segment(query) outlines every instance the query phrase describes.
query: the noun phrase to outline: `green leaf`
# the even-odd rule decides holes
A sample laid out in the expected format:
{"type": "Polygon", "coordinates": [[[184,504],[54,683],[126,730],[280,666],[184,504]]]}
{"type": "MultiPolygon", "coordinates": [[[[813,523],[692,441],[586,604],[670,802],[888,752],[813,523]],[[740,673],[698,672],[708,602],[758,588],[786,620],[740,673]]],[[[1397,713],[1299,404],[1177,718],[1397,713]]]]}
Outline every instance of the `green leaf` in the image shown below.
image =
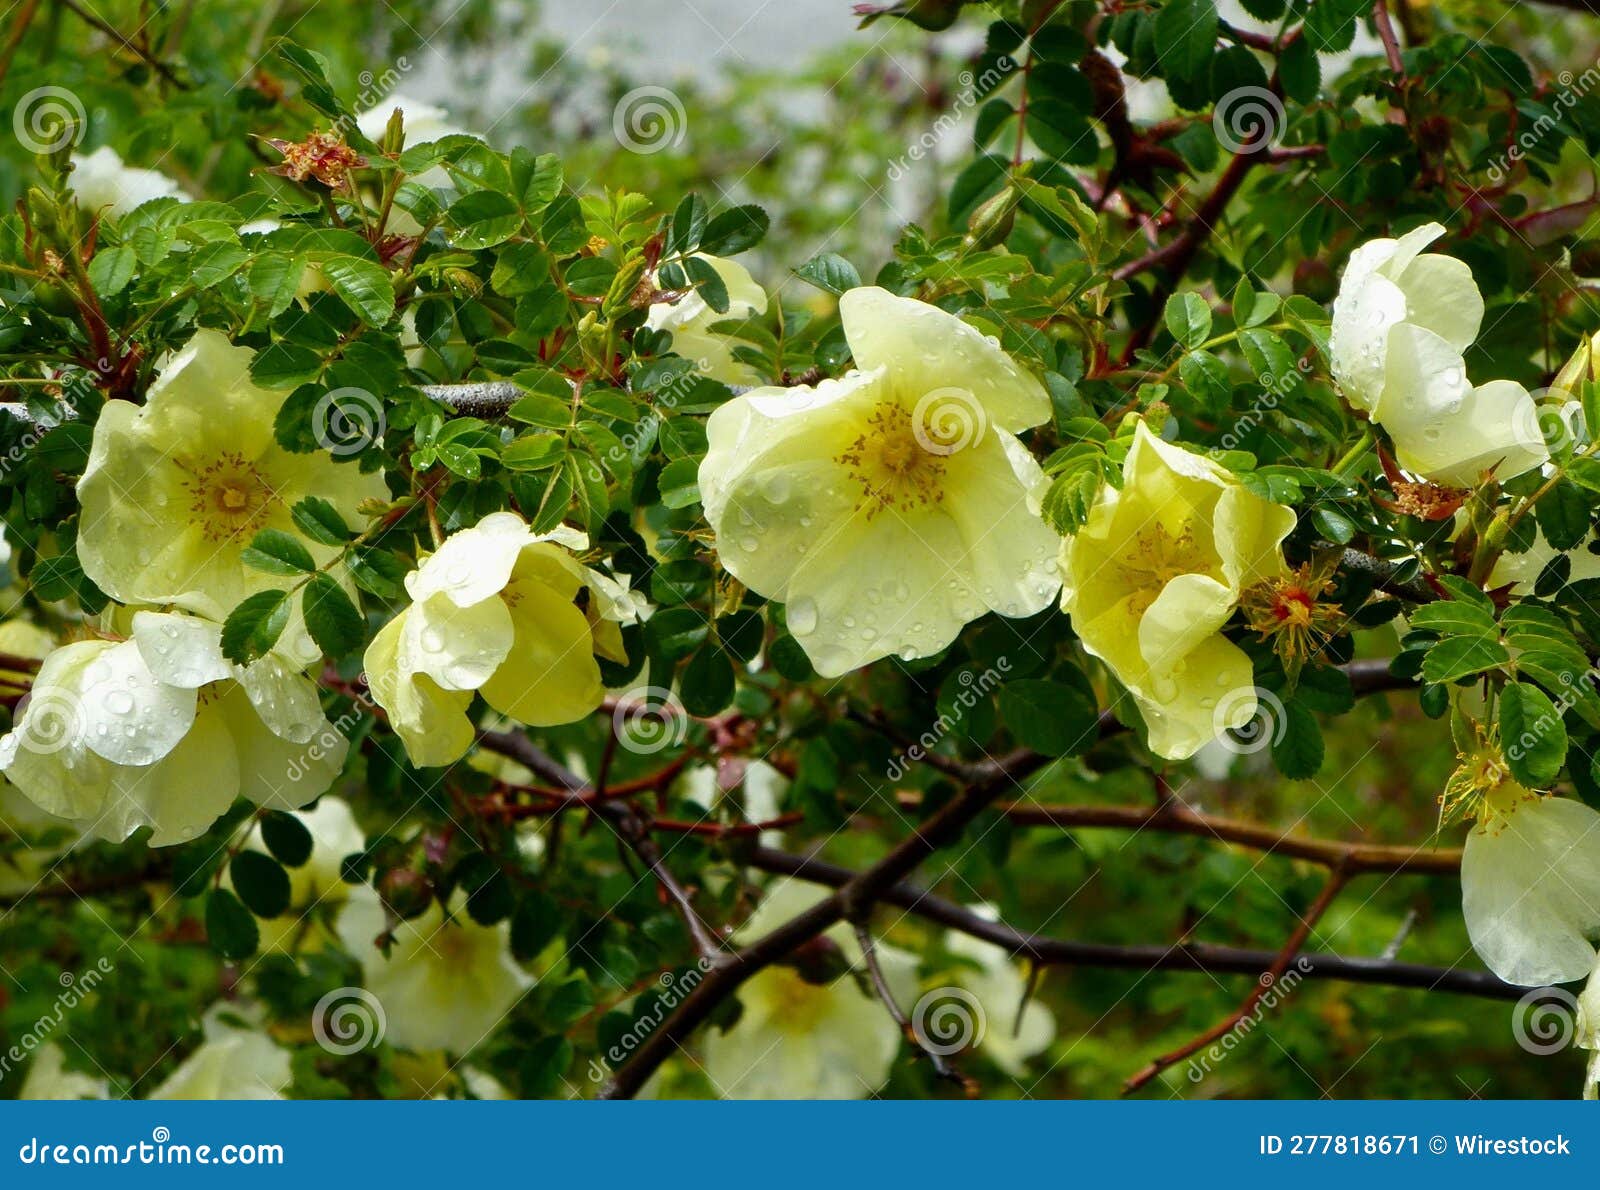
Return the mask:
{"type": "Polygon", "coordinates": [[[249,546],[241,551],[240,558],[243,563],[255,569],[268,573],[289,576],[315,571],[316,565],[309,551],[297,538],[282,530],[268,528],[257,533],[249,546]]]}
{"type": "Polygon", "coordinates": [[[1535,506],[1534,511],[1539,526],[1550,545],[1559,550],[1573,549],[1588,537],[1590,529],[1589,499],[1578,485],[1564,477],[1559,479],[1535,506]]]}
{"type": "Polygon", "coordinates": [[[512,917],[510,927],[510,945],[513,956],[520,962],[531,962],[560,934],[564,921],[562,909],[558,901],[547,893],[536,889],[525,894],[512,917]]]}
{"type": "Polygon", "coordinates": [[[1168,330],[1181,345],[1187,348],[1198,348],[1210,335],[1212,324],[1211,310],[1203,298],[1192,292],[1173,294],[1167,301],[1164,315],[1168,330]]]}
{"type": "Polygon", "coordinates": [[[264,305],[270,318],[284,313],[295,300],[307,261],[303,256],[275,251],[269,251],[251,261],[247,274],[247,285],[254,299],[264,305]]]}
{"type": "Polygon", "coordinates": [[[1498,720],[1501,745],[1507,763],[1517,781],[1532,788],[1547,788],[1553,783],[1564,765],[1568,747],[1568,737],[1561,713],[1550,698],[1536,687],[1520,682],[1509,682],[1500,692],[1498,720]]]}
{"type": "Polygon", "coordinates": [[[682,199],[671,220],[665,246],[666,256],[677,256],[694,252],[700,245],[707,221],[707,208],[698,194],[691,192],[682,199]]]}
{"type": "Polygon", "coordinates": [[[662,469],[658,481],[662,504],[672,510],[687,507],[700,502],[698,482],[699,461],[691,458],[675,460],[662,469]]]}
{"type": "Polygon", "coordinates": [[[260,828],[263,841],[271,854],[287,867],[300,867],[309,860],[314,846],[312,835],[302,819],[294,814],[278,810],[271,810],[264,813],[260,821],[260,828]]]}
{"type": "Polygon", "coordinates": [[[1167,0],[1155,18],[1154,36],[1157,55],[1168,76],[1182,80],[1199,78],[1208,65],[1216,43],[1218,19],[1213,0],[1167,0]]]}
{"type": "Polygon", "coordinates": [[[730,256],[754,247],[766,236],[769,226],[769,218],[762,208],[753,204],[739,206],[722,212],[710,221],[701,240],[700,251],[715,256],[730,256]]]}
{"type": "Polygon", "coordinates": [[[716,646],[708,646],[697,652],[686,665],[682,674],[679,693],[685,711],[692,716],[709,717],[725,709],[732,699],[735,687],[735,675],[732,663],[726,652],[716,646]]]}
{"type": "Polygon", "coordinates": [[[230,872],[235,892],[255,916],[263,918],[276,918],[287,910],[290,898],[290,881],[282,865],[275,859],[263,853],[246,849],[236,854],[230,866],[230,872]]]}
{"type": "Polygon", "coordinates": [[[998,701],[1001,720],[1020,744],[1048,756],[1073,755],[1087,750],[1098,739],[1098,709],[1078,687],[1043,679],[1019,679],[1007,683],[999,690],[998,701]]]}
{"type": "Polygon", "coordinates": [[[853,265],[842,257],[831,253],[822,253],[808,261],[795,270],[796,275],[831,294],[839,295],[862,284],[862,279],[853,265]]]}
{"type": "Polygon", "coordinates": [[[87,273],[96,294],[101,297],[113,296],[127,286],[133,277],[138,263],[135,252],[130,246],[122,245],[97,251],[87,266],[87,273]]]}
{"type": "Polygon", "coordinates": [[[1290,779],[1308,779],[1316,775],[1324,763],[1325,746],[1320,725],[1312,711],[1298,702],[1290,701],[1283,709],[1278,730],[1272,739],[1271,752],[1274,763],[1282,775],[1290,779]]]}
{"type": "Polygon", "coordinates": [[[349,541],[352,535],[342,516],[334,505],[324,498],[312,496],[302,499],[291,509],[291,517],[294,523],[307,537],[323,545],[340,546],[349,541]]]}
{"type": "Polygon", "coordinates": [[[1410,623],[1413,628],[1430,630],[1447,636],[1463,635],[1482,637],[1495,637],[1497,630],[1492,611],[1483,605],[1458,599],[1447,599],[1425,604],[1415,609],[1411,614],[1410,623]]]}
{"type": "Polygon", "coordinates": [[[1423,662],[1422,675],[1427,682],[1436,683],[1451,682],[1470,675],[1506,665],[1510,660],[1508,651],[1498,639],[1469,636],[1453,636],[1443,640],[1429,650],[1423,662]]]}
{"type": "Polygon", "coordinates": [[[321,263],[321,270],[336,294],[365,322],[374,326],[382,326],[393,314],[396,300],[393,285],[388,273],[382,266],[371,261],[349,256],[335,256],[321,263]]]}
{"type": "Polygon", "coordinates": [[[1219,410],[1226,406],[1231,394],[1231,388],[1227,367],[1221,359],[1207,351],[1190,350],[1181,357],[1179,363],[1179,377],[1185,388],[1208,409],[1219,410]]]}
{"type": "Polygon", "coordinates": [[[235,960],[247,958],[255,952],[259,943],[259,928],[254,917],[233,892],[221,888],[212,890],[208,898],[205,913],[207,936],[213,949],[224,958],[235,960]]]}
{"type": "Polygon", "coordinates": [[[224,656],[235,664],[246,665],[268,652],[280,636],[287,621],[290,607],[286,591],[269,590],[255,593],[243,600],[227,617],[221,633],[221,645],[224,656]]]}
{"type": "Polygon", "coordinates": [[[326,573],[318,573],[307,583],[303,598],[304,619],[312,639],[329,657],[338,657],[360,645],[364,639],[364,621],[346,593],[336,580],[326,573]]]}
{"type": "Polygon", "coordinates": [[[405,561],[391,551],[370,547],[353,550],[345,562],[352,579],[360,589],[384,599],[398,598],[403,590],[403,579],[409,568],[405,561]]]}

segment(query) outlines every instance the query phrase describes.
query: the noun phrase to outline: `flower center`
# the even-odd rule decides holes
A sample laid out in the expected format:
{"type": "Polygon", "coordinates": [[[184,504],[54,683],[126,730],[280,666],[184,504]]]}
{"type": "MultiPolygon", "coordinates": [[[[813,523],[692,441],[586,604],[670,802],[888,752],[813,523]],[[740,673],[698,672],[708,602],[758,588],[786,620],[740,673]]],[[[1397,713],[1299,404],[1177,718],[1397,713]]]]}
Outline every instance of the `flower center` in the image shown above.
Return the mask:
{"type": "Polygon", "coordinates": [[[964,432],[958,418],[940,417],[937,409],[929,408],[931,398],[938,394],[929,394],[912,409],[897,401],[886,401],[873,411],[860,435],[835,459],[859,486],[858,506],[871,518],[888,509],[907,513],[937,505],[943,500],[946,458],[971,444],[976,434],[964,432]]]}
{"type": "Polygon", "coordinates": [[[1133,602],[1142,614],[1172,579],[1184,574],[1198,573],[1209,574],[1215,567],[1195,538],[1192,527],[1186,525],[1180,533],[1174,534],[1158,523],[1141,530],[1130,542],[1119,560],[1126,584],[1134,590],[1133,602]]]}
{"type": "Polygon", "coordinates": [[[254,465],[235,453],[225,451],[200,468],[190,468],[187,481],[190,497],[190,510],[208,540],[215,542],[225,541],[240,535],[251,535],[262,526],[277,502],[277,496],[272,486],[254,465]]]}
{"type": "Polygon", "coordinates": [[[1473,817],[1482,831],[1498,835],[1507,824],[1511,816],[1523,802],[1538,800],[1540,795],[1515,781],[1497,745],[1477,726],[1478,744],[1469,752],[1458,757],[1458,766],[1447,781],[1444,791],[1439,798],[1441,823],[1473,817]]]}

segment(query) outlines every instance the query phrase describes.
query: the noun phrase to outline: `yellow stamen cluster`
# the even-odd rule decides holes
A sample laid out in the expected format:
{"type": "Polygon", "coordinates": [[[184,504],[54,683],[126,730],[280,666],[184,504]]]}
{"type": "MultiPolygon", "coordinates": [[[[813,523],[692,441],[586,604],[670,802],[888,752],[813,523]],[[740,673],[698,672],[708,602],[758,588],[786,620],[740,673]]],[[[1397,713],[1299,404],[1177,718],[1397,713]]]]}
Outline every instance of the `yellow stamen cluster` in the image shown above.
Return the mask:
{"type": "Polygon", "coordinates": [[[869,519],[888,509],[910,512],[934,506],[942,500],[944,492],[945,457],[927,447],[910,410],[898,403],[883,403],[869,416],[866,429],[837,457],[837,461],[862,488],[857,507],[865,507],[869,519]]]}
{"type": "Polygon", "coordinates": [[[1458,765],[1447,781],[1443,792],[1439,798],[1441,824],[1475,818],[1481,831],[1498,834],[1509,817],[1521,803],[1536,800],[1540,795],[1513,780],[1497,741],[1480,725],[1475,725],[1476,743],[1468,751],[1458,755],[1458,765]]]}
{"type": "Polygon", "coordinates": [[[211,458],[201,467],[188,469],[187,479],[191,512],[208,540],[218,542],[241,536],[249,536],[262,527],[278,499],[272,486],[253,464],[235,452],[222,452],[211,458]]]}

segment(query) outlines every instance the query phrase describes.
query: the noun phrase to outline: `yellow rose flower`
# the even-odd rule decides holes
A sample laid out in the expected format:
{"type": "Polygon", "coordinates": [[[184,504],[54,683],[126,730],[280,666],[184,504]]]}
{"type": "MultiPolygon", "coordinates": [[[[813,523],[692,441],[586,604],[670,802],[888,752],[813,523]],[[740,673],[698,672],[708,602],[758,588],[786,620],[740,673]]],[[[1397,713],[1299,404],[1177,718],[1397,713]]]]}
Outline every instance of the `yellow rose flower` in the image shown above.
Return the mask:
{"type": "Polygon", "coordinates": [[[1121,488],[1104,487],[1084,527],[1065,542],[1060,556],[1064,580],[1062,604],[1085,648],[1105,663],[1134,697],[1148,728],[1150,749],[1169,759],[1186,759],[1230,728],[1244,726],[1257,710],[1250,658],[1219,631],[1234,612],[1244,588],[1285,572],[1279,546],[1295,525],[1294,511],[1251,494],[1217,463],[1159,439],[1141,422],[1125,461],[1121,488]]]}
{"type": "Polygon", "coordinates": [[[766,314],[768,302],[766,293],[743,265],[735,261],[699,254],[712,268],[723,282],[728,294],[728,309],[720,313],[714,310],[696,290],[673,302],[657,302],[648,308],[646,326],[650,329],[672,333],[672,353],[695,362],[698,371],[711,379],[732,385],[760,384],[762,378],[753,368],[735,358],[733,352],[738,340],[709,329],[713,324],[726,320],[746,320],[766,314]]]}
{"type": "Polygon", "coordinates": [[[99,837],[121,842],[142,826],[152,827],[152,847],[189,840],[208,828],[241,794],[259,805],[288,810],[305,805],[327,790],[342,768],[348,742],[323,716],[315,683],[274,653],[242,668],[222,658],[219,625],[196,617],[142,611],[134,615],[132,639],[81,641],[58,648],[43,663],[28,700],[12,731],[0,741],[0,769],[36,806],[99,837]]]}
{"type": "MultiPolygon", "coordinates": [[[[703,1040],[703,1070],[720,1096],[730,1099],[853,1099],[871,1096],[888,1078],[903,1037],[884,1005],[849,972],[806,977],[792,965],[774,964],[754,975],[739,988],[740,1017],[724,1031],[710,1029],[703,1040]]],[[[791,880],[775,882],[740,932],[740,937],[757,938],[815,905],[828,891],[791,880]]],[[[915,958],[903,951],[880,944],[874,948],[887,981],[905,1011],[916,1000],[915,958]]],[[[824,935],[844,961],[864,971],[864,958],[851,928],[837,924],[824,935]]]]}
{"type": "MultiPolygon", "coordinates": [[[[94,428],[90,457],[77,491],[82,513],[77,545],[85,574],[114,599],[125,604],[174,605],[221,622],[244,597],[266,589],[283,589],[294,580],[246,568],[239,556],[257,532],[270,527],[293,532],[290,509],[307,495],[327,498],[350,524],[358,523],[358,504],[388,494],[381,477],[321,452],[298,454],[283,450],[274,439],[273,424],[285,395],[257,387],[248,376],[253,353],[213,330],[200,330],[164,364],[142,407],[123,401],[108,402],[94,428]]],[[[283,639],[286,651],[306,664],[320,655],[303,627],[298,602],[283,639]]],[[[319,565],[335,557],[335,547],[306,542],[319,565]]]]}
{"type": "Polygon", "coordinates": [[[508,922],[486,927],[474,922],[458,904],[447,920],[437,902],[416,918],[396,923],[387,957],[376,944],[386,927],[385,911],[376,894],[368,887],[355,888],[338,921],[338,933],[347,951],[362,963],[364,985],[381,1004],[383,1036],[394,1045],[414,1050],[443,1049],[461,1056],[495,1032],[535,980],[516,963],[510,951],[508,922]]]}
{"type": "Polygon", "coordinates": [[[147,1097],[152,1100],[279,1100],[292,1081],[290,1053],[254,1024],[261,1014],[253,1006],[220,1002],[207,1012],[203,1021],[203,1043],[147,1097]]]}
{"type": "MultiPolygon", "coordinates": [[[[365,834],[356,821],[348,803],[333,794],[321,797],[313,808],[294,813],[310,833],[312,848],[309,858],[299,866],[286,868],[290,886],[289,907],[276,918],[258,919],[261,951],[288,951],[297,944],[302,951],[320,948],[324,940],[325,932],[310,919],[320,907],[343,905],[354,886],[342,880],[342,861],[365,848],[365,834]]],[[[244,843],[249,850],[267,852],[259,821],[254,821],[244,843]]],[[[224,873],[223,882],[231,888],[231,875],[224,873]]]]}
{"type": "Polygon", "coordinates": [[[404,580],[413,603],[379,632],[366,652],[365,666],[374,699],[381,705],[415,765],[440,767],[459,759],[472,744],[475,729],[466,712],[476,691],[500,714],[531,726],[551,726],[580,720],[599,704],[604,692],[596,656],[620,662],[626,659],[619,622],[632,614],[632,604],[619,604],[612,596],[620,589],[577,561],[570,549],[586,547],[584,535],[565,528],[540,536],[515,512],[497,512],[452,536],[404,580]]]}
{"type": "Polygon", "coordinates": [[[1439,484],[1473,487],[1487,469],[1503,481],[1536,467],[1549,458],[1538,410],[1526,389],[1512,381],[1498,380],[1474,387],[1467,377],[1463,353],[1477,337],[1484,313],[1484,303],[1468,266],[1460,260],[1422,250],[1446,231],[1439,223],[1426,224],[1397,239],[1376,239],[1352,252],[1333,306],[1330,341],[1330,367],[1346,398],[1390,434],[1400,465],[1439,484]]]}
{"type": "Polygon", "coordinates": [[[1049,418],[1050,400],[1042,385],[976,329],[936,307],[868,287],[849,291],[839,300],[841,320],[859,370],[812,387],[756,389],[718,408],[708,421],[709,450],[699,470],[699,486],[722,565],[748,588],[787,605],[788,625],[820,675],[834,677],[891,654],[908,659],[931,655],[947,647],[965,624],[991,610],[1011,617],[1026,617],[1047,608],[1060,586],[1054,562],[1060,539],[1038,516],[1043,472],[1014,435],[1049,418]]]}

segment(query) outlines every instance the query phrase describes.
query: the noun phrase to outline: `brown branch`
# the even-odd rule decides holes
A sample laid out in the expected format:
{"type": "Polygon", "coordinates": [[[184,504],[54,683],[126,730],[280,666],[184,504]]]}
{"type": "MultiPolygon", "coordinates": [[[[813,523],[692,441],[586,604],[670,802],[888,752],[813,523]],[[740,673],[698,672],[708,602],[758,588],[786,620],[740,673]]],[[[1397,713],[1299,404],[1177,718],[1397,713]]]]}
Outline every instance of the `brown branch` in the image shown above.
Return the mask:
{"type": "Polygon", "coordinates": [[[626,802],[598,797],[594,788],[545,753],[520,734],[509,732],[485,732],[479,739],[484,747],[516,760],[563,791],[569,804],[586,808],[596,817],[610,825],[622,841],[645,865],[663,892],[673,903],[682,917],[699,954],[713,970],[726,965],[732,960],[723,940],[706,925],[694,907],[691,896],[666,866],[660,848],[650,836],[648,826],[626,802]]]}
{"type": "Polygon", "coordinates": [[[1276,984],[1300,950],[1314,927],[1346,884],[1349,875],[1343,868],[1334,868],[1308,912],[1303,915],[1283,947],[1235,1012],[1183,1045],[1160,1056],[1125,1081],[1122,1091],[1125,1095],[1141,1088],[1163,1071],[1197,1052],[1233,1029],[1252,1011],[1268,989],[1276,984]]]}
{"type": "MultiPolygon", "coordinates": [[[[1293,835],[1251,822],[1201,813],[1172,800],[1151,808],[1113,805],[1043,805],[1035,803],[1004,803],[996,807],[1014,824],[1063,828],[1107,828],[1189,835],[1239,845],[1267,853],[1343,869],[1350,875],[1373,873],[1458,875],[1462,853],[1459,849],[1428,848],[1399,845],[1352,843],[1293,835]]],[[[919,799],[914,793],[900,797],[901,805],[914,808],[919,799]]]]}
{"type": "Polygon", "coordinates": [[[999,766],[989,780],[968,785],[875,864],[849,877],[833,894],[732,955],[726,966],[713,969],[645,1040],[601,1092],[603,1098],[627,1098],[637,1093],[653,1073],[746,980],[843,919],[860,920],[869,908],[934,853],[959,838],[964,829],[1004,790],[1015,783],[1007,771],[999,766]]]}
{"type": "Polygon", "coordinates": [[[179,79],[169,66],[146,48],[129,39],[116,28],[95,14],[86,9],[74,0],[57,0],[57,2],[91,26],[114,40],[158,73],[171,84],[181,90],[190,90],[192,85],[179,79]]]}
{"type": "Polygon", "coordinates": [[[928,1057],[937,1076],[969,1088],[968,1082],[946,1058],[934,1048],[927,1046],[897,1001],[883,973],[877,957],[875,942],[866,923],[857,923],[854,927],[856,938],[861,949],[870,981],[879,999],[906,1039],[928,1057]]]}
{"type": "MultiPolygon", "coordinates": [[[[905,881],[886,889],[878,899],[917,916],[1003,948],[1014,957],[1042,966],[1087,967],[1140,971],[1180,971],[1259,975],[1276,958],[1273,951],[1187,942],[1173,945],[1120,945],[1059,940],[1024,932],[1002,921],[985,918],[960,905],[905,881]]],[[[1308,951],[1300,956],[1300,969],[1310,978],[1433,991],[1515,1001],[1529,989],[1505,983],[1487,971],[1436,967],[1381,958],[1349,957],[1308,951]]],[[[751,868],[838,889],[857,876],[855,871],[830,862],[758,846],[742,856],[751,868]]]]}

